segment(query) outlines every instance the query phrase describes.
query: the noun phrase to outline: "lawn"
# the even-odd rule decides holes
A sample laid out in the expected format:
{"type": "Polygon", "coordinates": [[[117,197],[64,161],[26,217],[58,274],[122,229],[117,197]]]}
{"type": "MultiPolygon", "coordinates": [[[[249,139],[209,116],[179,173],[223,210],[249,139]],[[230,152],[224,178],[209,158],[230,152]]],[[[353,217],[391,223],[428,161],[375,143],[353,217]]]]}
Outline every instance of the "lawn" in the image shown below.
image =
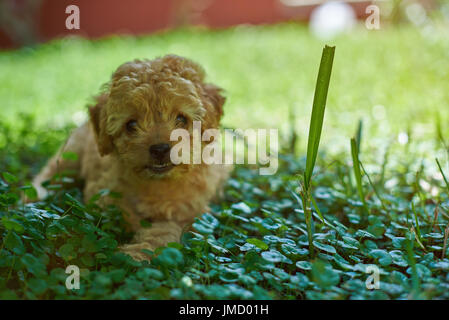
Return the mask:
{"type": "MultiPolygon", "coordinates": [[[[75,39],[56,41],[35,48],[9,52],[0,52],[0,99],[4,116],[10,119],[20,112],[33,113],[40,124],[59,126],[73,119],[77,111],[83,111],[91,96],[97,93],[119,64],[136,58],[152,58],[169,53],[173,53],[191,58],[204,66],[211,82],[217,83],[226,90],[228,98],[224,121],[225,125],[238,128],[259,127],[274,127],[287,130],[288,108],[295,108],[298,119],[298,128],[306,127],[310,113],[317,68],[323,42],[311,37],[307,29],[295,24],[283,24],[278,26],[256,27],[240,27],[217,31],[188,29],[139,38],[115,37],[94,41],[75,39]]],[[[420,124],[434,122],[435,112],[439,111],[444,120],[449,118],[449,111],[445,106],[449,100],[448,82],[449,46],[447,29],[436,30],[429,34],[422,34],[420,30],[404,27],[369,32],[364,27],[331,42],[338,48],[332,82],[332,89],[329,94],[326,138],[333,136],[339,141],[351,133],[360,117],[365,119],[365,128],[372,127],[378,132],[392,134],[411,126],[421,128],[420,124]]]]}
{"type": "Polygon", "coordinates": [[[449,187],[442,173],[449,179],[449,131],[449,46],[447,30],[437,28],[429,33],[407,26],[371,31],[359,28],[330,42],[336,49],[320,148],[312,182],[312,193],[317,205],[313,207],[313,256],[310,250],[303,207],[297,196],[300,178],[306,167],[305,151],[313,97],[323,43],[311,37],[305,28],[294,23],[254,28],[245,26],[224,30],[185,29],[144,37],[114,37],[94,41],[67,39],[17,51],[0,52],[0,99],[2,110],[0,129],[0,250],[0,298],[43,299],[91,298],[136,299],[412,299],[449,298],[449,264],[447,243],[449,215],[449,187]],[[257,170],[243,166],[237,168],[226,186],[224,199],[194,222],[194,231],[184,233],[182,243],[157,249],[151,262],[139,263],[116,251],[117,245],[131,239],[124,231],[118,207],[99,208],[94,201],[82,204],[80,190],[57,185],[50,186],[55,192],[44,201],[24,205],[21,200],[22,193],[34,196],[28,182],[67,136],[71,128],[84,119],[85,106],[118,65],[133,58],[153,58],[167,53],[190,57],[205,67],[209,80],[225,88],[227,97],[223,126],[237,128],[279,128],[285,147],[292,132],[290,110],[295,112],[294,129],[299,138],[294,152],[288,148],[280,157],[280,168],[275,176],[259,176],[257,170]],[[363,124],[360,137],[361,182],[357,180],[349,141],[357,132],[360,119],[363,124]],[[69,264],[81,267],[81,286],[79,290],[67,290],[65,269],[69,264]],[[380,271],[380,289],[370,290],[366,285],[371,264],[380,271]]]}

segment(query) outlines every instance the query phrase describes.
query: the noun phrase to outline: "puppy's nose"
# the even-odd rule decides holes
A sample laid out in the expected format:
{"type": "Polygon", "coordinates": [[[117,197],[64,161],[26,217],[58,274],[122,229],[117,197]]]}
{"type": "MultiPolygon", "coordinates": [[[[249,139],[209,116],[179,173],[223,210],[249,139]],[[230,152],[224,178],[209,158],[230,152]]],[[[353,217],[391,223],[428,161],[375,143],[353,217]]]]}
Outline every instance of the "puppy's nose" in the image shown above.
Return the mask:
{"type": "Polygon", "coordinates": [[[161,143],[159,144],[157,144],[150,146],[150,153],[152,157],[156,159],[161,160],[165,157],[170,150],[170,146],[169,144],[161,143]]]}

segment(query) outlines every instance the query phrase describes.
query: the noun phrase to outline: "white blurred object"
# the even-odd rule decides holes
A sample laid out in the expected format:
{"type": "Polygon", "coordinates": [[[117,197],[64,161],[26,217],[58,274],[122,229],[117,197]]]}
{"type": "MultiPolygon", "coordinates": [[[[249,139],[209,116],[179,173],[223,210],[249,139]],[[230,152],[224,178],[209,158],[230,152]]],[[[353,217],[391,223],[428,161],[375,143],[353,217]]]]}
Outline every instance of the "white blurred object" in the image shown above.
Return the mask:
{"type": "Polygon", "coordinates": [[[417,26],[421,26],[422,25],[426,22],[427,18],[426,10],[424,8],[421,4],[417,3],[412,3],[406,7],[406,13],[407,17],[411,22],[417,26]]]}
{"type": "Polygon", "coordinates": [[[409,139],[409,137],[407,133],[403,132],[402,132],[398,134],[398,140],[399,144],[404,145],[408,143],[409,139]]]}
{"type": "Polygon", "coordinates": [[[311,32],[319,38],[326,40],[334,37],[341,33],[352,29],[356,22],[356,16],[352,7],[346,3],[338,1],[331,1],[317,7],[312,13],[309,24],[311,32]]]}
{"type": "Polygon", "coordinates": [[[73,114],[72,119],[73,123],[77,126],[81,126],[83,123],[87,121],[87,113],[84,111],[78,111],[73,114]]]}

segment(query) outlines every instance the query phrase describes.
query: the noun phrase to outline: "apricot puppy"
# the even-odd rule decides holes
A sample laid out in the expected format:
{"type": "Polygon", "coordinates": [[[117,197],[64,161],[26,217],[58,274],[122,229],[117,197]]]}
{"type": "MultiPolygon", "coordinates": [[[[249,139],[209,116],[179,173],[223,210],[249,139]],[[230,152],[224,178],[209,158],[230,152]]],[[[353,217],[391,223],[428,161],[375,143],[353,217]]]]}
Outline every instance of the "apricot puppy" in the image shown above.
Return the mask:
{"type": "Polygon", "coordinates": [[[208,203],[215,196],[226,179],[230,168],[224,165],[212,164],[173,164],[170,159],[170,149],[177,141],[170,141],[170,135],[173,129],[184,128],[192,135],[193,121],[201,121],[201,130],[218,128],[225,100],[217,86],[204,82],[205,73],[199,65],[185,58],[169,55],[153,60],[137,60],[123,64],[114,73],[104,92],[96,98],[97,105],[89,107],[90,121],[75,130],[66,143],[42,170],[33,183],[42,199],[47,191],[41,186],[42,182],[50,180],[58,172],[75,169],[78,178],[85,180],[83,200],[87,201],[100,190],[107,189],[121,193],[121,199],[103,199],[103,203],[114,202],[127,213],[125,217],[136,233],[132,243],[123,245],[120,249],[138,260],[149,259],[140,249],[152,250],[169,242],[179,241],[183,228],[194,220],[195,216],[208,210],[208,203]],[[61,157],[62,152],[76,152],[78,160],[66,160],[61,157]],[[151,228],[142,228],[140,222],[144,218],[152,223],[151,228]]]}

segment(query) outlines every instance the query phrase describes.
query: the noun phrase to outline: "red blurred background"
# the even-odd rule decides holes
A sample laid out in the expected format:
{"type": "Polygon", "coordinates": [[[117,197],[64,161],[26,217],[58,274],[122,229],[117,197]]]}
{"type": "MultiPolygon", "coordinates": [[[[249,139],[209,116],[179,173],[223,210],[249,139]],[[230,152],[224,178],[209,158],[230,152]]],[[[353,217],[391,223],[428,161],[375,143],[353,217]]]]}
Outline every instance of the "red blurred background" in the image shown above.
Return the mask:
{"type": "MultiPolygon", "coordinates": [[[[134,0],[0,0],[0,48],[13,48],[47,41],[53,38],[69,35],[78,35],[92,38],[96,38],[112,34],[143,34],[186,25],[203,25],[213,28],[222,28],[240,24],[266,24],[292,20],[299,21],[307,21],[313,9],[318,5],[327,1],[313,0],[154,0],[148,1],[134,0]],[[65,25],[66,18],[70,15],[66,13],[66,7],[73,4],[78,6],[80,10],[80,30],[68,30],[65,25]]],[[[372,1],[349,0],[359,19],[365,17],[365,9],[372,1]]]]}

